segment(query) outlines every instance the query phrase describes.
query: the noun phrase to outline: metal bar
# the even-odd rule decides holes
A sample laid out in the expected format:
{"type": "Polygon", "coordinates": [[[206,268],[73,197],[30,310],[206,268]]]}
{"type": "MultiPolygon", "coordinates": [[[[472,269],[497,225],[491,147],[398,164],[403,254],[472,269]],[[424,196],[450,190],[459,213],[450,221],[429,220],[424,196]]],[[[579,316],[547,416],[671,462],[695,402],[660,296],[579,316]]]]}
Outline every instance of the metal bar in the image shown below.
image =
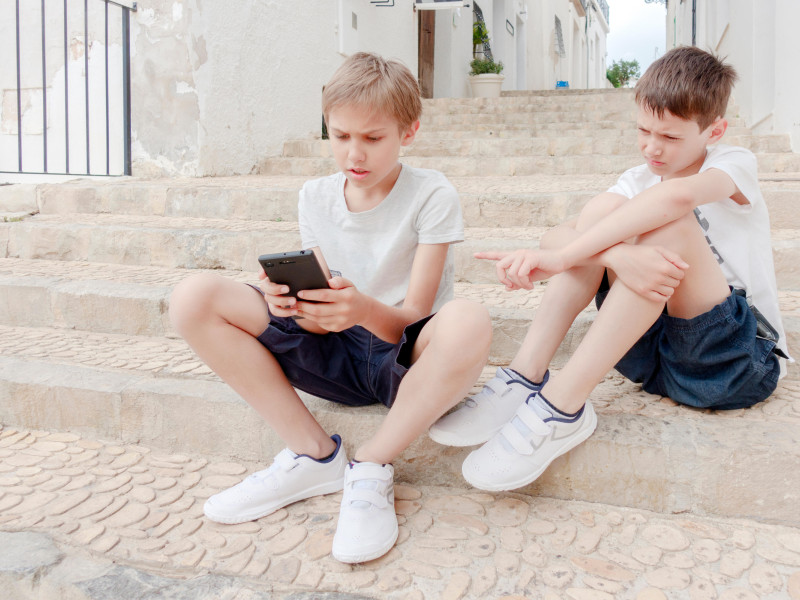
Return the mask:
{"type": "Polygon", "coordinates": [[[68,76],[69,66],[68,43],[68,21],[67,0],[64,0],[64,55],[65,101],[65,144],[66,148],[65,161],[65,169],[66,173],[70,173],[69,164],[69,93],[68,76]]]}
{"type": "Polygon", "coordinates": [[[106,175],[110,175],[110,126],[109,122],[110,118],[109,99],[109,71],[108,48],[108,1],[105,4],[105,38],[104,42],[105,54],[105,107],[106,111],[105,118],[106,146],[106,175]]]}
{"type": "Polygon", "coordinates": [[[132,175],[131,142],[131,105],[130,82],[130,19],[129,10],[122,8],[122,33],[123,71],[123,105],[124,163],[124,175],[132,175]]]}
{"type": "Polygon", "coordinates": [[[20,40],[20,21],[19,0],[16,0],[16,65],[17,87],[17,119],[18,131],[17,135],[18,139],[18,164],[19,170],[21,173],[23,168],[22,151],[22,123],[21,100],[21,79],[20,40]]]}
{"type": "Polygon", "coordinates": [[[46,62],[46,35],[45,0],[42,0],[41,5],[42,41],[42,81],[43,103],[43,169],[46,174],[48,170],[47,159],[47,95],[46,62]]]}
{"type": "Polygon", "coordinates": [[[86,120],[85,124],[86,134],[86,173],[91,174],[90,161],[90,118],[89,95],[89,48],[88,25],[88,0],[84,0],[84,58],[85,74],[84,78],[85,100],[85,116],[86,120]]]}
{"type": "Polygon", "coordinates": [[[137,2],[130,0],[103,0],[108,4],[113,4],[133,11],[137,11],[137,2]]]}

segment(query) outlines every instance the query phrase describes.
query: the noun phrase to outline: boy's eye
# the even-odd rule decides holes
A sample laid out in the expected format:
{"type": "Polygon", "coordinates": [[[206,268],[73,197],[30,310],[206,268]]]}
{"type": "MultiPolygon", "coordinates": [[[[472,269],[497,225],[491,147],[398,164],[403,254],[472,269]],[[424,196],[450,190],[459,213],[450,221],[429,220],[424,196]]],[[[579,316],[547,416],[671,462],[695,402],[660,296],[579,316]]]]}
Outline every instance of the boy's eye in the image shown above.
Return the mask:
{"type": "Polygon", "coordinates": [[[338,134],[334,137],[339,140],[344,140],[348,139],[349,136],[346,134],[338,134]]]}
{"type": "Polygon", "coordinates": [[[376,142],[380,140],[382,138],[376,137],[367,137],[368,141],[372,142],[376,142]]]}

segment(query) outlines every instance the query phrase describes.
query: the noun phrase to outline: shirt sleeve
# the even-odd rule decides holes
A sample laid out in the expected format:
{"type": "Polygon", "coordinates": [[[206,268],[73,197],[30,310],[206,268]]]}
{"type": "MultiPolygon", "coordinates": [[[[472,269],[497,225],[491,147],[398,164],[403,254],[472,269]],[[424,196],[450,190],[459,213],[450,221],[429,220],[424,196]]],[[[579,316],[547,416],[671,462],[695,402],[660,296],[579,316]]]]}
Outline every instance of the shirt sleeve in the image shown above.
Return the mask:
{"type": "Polygon", "coordinates": [[[754,154],[745,148],[730,146],[718,146],[709,152],[706,160],[700,170],[702,172],[714,168],[722,171],[729,175],[739,190],[749,202],[750,206],[743,207],[732,201],[726,205],[731,204],[737,207],[747,209],[761,202],[762,198],[758,182],[758,173],[757,160],[754,154]]]}
{"type": "Polygon", "coordinates": [[[418,243],[427,244],[457,243],[464,240],[463,220],[460,199],[454,187],[444,177],[442,181],[436,183],[429,192],[424,195],[416,220],[416,225],[418,233],[418,243]]]}
{"type": "Polygon", "coordinates": [[[618,194],[631,199],[639,193],[657,183],[661,179],[652,174],[645,164],[636,167],[629,169],[622,174],[617,181],[607,192],[618,194]]]}

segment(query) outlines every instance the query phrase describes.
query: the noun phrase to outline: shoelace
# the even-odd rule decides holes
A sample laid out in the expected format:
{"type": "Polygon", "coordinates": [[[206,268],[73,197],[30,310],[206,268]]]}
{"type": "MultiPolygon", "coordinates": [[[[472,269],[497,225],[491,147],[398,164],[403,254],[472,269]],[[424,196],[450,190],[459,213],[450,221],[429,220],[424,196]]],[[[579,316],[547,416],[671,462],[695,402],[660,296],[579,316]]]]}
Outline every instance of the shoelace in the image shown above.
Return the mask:
{"type": "Polygon", "coordinates": [[[524,455],[532,455],[534,451],[531,434],[540,438],[548,436],[553,428],[543,420],[551,415],[533,402],[525,402],[518,409],[513,419],[501,428],[501,441],[505,443],[518,453],[524,455]]]}

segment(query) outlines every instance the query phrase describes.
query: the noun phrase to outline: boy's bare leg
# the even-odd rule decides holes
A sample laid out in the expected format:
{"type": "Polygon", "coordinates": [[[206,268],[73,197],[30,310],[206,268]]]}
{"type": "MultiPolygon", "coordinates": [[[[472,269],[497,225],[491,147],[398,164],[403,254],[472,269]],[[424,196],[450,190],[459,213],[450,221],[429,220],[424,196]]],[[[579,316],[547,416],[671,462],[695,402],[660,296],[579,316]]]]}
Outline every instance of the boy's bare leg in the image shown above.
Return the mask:
{"type": "Polygon", "coordinates": [[[328,456],[335,450],[335,444],[310,413],[289,382],[272,354],[256,339],[269,325],[269,316],[265,301],[257,292],[242,284],[214,274],[193,275],[176,287],[170,299],[170,316],[174,327],[204,362],[258,412],[295,453],[321,458],[328,456]]]}
{"type": "Polygon", "coordinates": [[[478,378],[487,359],[491,342],[491,321],[485,307],[463,300],[455,300],[444,306],[423,328],[413,350],[411,367],[401,382],[394,404],[376,433],[353,454],[356,460],[382,464],[391,462],[438,418],[463,398],[478,378]]]}
{"type": "MultiPolygon", "coordinates": [[[[592,326],[564,368],[546,384],[542,391],[544,396],[557,408],[567,413],[579,411],[594,388],[655,321],[663,309],[663,303],[648,300],[634,292],[620,281],[615,281],[592,326]]],[[[690,267],[667,304],[667,310],[671,316],[688,319],[703,314],[726,299],[730,293],[727,282],[694,216],[690,214],[655,231],[640,237],[639,243],[663,246],[679,254],[690,267]]]]}
{"type": "MultiPolygon", "coordinates": [[[[534,382],[542,381],[552,359],[577,316],[593,299],[600,285],[604,272],[603,266],[574,268],[549,279],[545,292],[524,340],[509,367],[534,382]]],[[[556,227],[543,236],[539,246],[545,250],[564,246],[586,229],[616,209],[623,201],[617,196],[602,194],[593,198],[584,206],[574,228],[567,226],[556,227]]]]}

